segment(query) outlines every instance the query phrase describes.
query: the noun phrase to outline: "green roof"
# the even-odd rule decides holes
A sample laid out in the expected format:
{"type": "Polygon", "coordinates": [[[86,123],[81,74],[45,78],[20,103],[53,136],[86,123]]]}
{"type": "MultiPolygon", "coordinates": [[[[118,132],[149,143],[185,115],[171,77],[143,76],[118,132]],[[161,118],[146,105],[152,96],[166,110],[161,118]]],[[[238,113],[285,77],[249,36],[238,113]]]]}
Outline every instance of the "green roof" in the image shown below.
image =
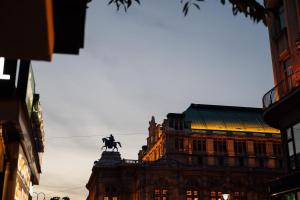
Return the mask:
{"type": "Polygon", "coordinates": [[[183,112],[184,120],[190,122],[191,122],[191,128],[193,129],[220,130],[233,131],[254,132],[258,132],[279,133],[279,131],[269,126],[263,121],[262,114],[262,109],[260,108],[241,107],[229,106],[210,105],[198,104],[191,104],[187,110],[183,112]]]}

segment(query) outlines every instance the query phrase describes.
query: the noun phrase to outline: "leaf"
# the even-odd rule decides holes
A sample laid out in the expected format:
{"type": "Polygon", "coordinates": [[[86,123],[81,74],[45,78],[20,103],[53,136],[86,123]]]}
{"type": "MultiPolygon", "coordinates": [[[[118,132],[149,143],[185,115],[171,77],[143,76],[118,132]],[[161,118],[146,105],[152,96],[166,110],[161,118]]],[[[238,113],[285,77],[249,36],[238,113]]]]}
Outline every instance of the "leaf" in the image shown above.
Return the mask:
{"type": "Polygon", "coordinates": [[[183,10],[184,16],[186,16],[188,12],[189,2],[186,2],[184,5],[183,10]]]}
{"type": "Polygon", "coordinates": [[[110,0],[108,3],[108,5],[109,5],[114,2],[114,0],[110,0]]]}
{"type": "Polygon", "coordinates": [[[221,0],[221,2],[224,6],[225,4],[225,0],[221,0]]]}
{"type": "Polygon", "coordinates": [[[200,10],[200,6],[198,4],[194,3],[192,4],[199,10],[200,10]]]}

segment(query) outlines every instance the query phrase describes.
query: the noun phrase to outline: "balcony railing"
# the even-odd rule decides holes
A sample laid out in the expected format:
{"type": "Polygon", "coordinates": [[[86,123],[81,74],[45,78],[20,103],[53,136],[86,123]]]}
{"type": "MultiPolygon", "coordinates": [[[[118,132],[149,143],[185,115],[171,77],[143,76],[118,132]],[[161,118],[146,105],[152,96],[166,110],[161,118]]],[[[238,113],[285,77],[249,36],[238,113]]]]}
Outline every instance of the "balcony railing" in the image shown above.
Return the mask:
{"type": "Polygon", "coordinates": [[[267,108],[269,107],[280,100],[288,94],[290,93],[300,86],[300,70],[298,70],[279,83],[273,88],[263,96],[263,108],[267,108]]]}

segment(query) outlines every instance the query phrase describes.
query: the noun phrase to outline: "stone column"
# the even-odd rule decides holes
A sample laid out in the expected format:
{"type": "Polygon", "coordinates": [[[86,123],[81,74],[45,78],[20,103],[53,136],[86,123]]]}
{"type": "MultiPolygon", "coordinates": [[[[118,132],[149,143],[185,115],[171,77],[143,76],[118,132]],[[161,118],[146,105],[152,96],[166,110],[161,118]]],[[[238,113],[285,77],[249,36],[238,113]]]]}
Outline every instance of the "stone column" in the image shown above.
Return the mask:
{"type": "Polygon", "coordinates": [[[254,148],[253,141],[247,141],[246,143],[247,145],[245,146],[247,146],[248,162],[249,167],[255,167],[256,165],[254,150],[254,148]]]}
{"type": "Polygon", "coordinates": [[[227,140],[227,141],[226,145],[227,143],[228,157],[228,165],[231,166],[235,166],[236,163],[235,162],[236,159],[234,149],[234,141],[232,140],[227,140]]]}

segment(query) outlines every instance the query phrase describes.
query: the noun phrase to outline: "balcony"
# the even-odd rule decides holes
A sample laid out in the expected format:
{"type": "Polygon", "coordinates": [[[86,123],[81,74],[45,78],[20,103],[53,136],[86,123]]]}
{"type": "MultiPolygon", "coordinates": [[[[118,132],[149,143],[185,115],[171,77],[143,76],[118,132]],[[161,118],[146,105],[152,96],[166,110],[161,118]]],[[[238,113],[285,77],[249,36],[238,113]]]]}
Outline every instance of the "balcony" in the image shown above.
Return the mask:
{"type": "Polygon", "coordinates": [[[266,123],[275,128],[280,129],[285,129],[300,120],[300,103],[299,105],[300,99],[300,69],[291,74],[287,78],[280,82],[273,88],[263,96],[263,105],[264,111],[263,116],[266,123]]]}

